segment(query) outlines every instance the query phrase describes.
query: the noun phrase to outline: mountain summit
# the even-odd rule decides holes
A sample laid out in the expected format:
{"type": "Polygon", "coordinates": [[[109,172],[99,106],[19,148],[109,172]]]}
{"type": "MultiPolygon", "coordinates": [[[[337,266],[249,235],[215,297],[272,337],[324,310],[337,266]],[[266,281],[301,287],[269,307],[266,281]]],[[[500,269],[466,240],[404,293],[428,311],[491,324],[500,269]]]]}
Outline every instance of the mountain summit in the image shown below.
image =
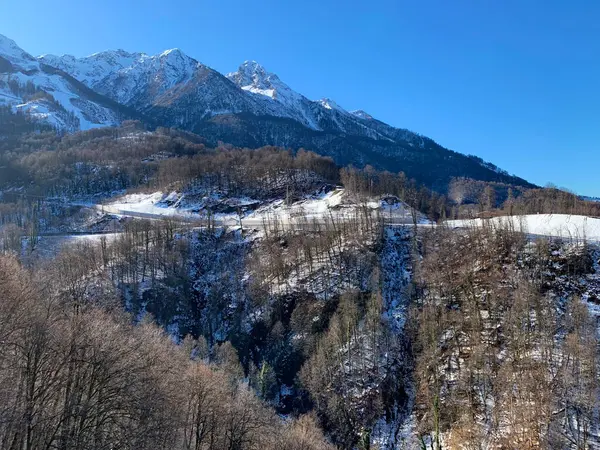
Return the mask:
{"type": "Polygon", "coordinates": [[[23,69],[28,69],[35,68],[35,59],[28,53],[22,49],[11,39],[1,34],[0,35],[0,56],[12,64],[23,69]]]}
{"type": "Polygon", "coordinates": [[[237,72],[230,73],[226,76],[238,86],[247,91],[267,96],[275,99],[278,89],[289,89],[288,86],[281,82],[278,76],[265,70],[265,68],[255,61],[245,61],[239,68],[237,72]]]}

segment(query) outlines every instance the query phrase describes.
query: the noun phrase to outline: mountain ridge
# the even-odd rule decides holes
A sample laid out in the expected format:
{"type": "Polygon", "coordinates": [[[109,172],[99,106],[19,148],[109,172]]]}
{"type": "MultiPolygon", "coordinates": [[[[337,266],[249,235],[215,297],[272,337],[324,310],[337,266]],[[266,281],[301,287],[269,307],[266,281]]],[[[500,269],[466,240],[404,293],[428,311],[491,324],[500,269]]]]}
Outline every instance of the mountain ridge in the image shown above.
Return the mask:
{"type": "Polygon", "coordinates": [[[117,125],[127,118],[137,118],[148,124],[179,128],[201,134],[210,142],[229,142],[235,145],[259,147],[266,145],[278,145],[292,149],[306,148],[331,157],[339,164],[371,165],[382,170],[401,171],[437,190],[444,191],[452,177],[470,177],[487,181],[495,181],[532,187],[527,181],[509,174],[493,165],[444,148],[431,139],[405,129],[393,127],[360,110],[348,111],[330,99],[311,100],[291,88],[277,76],[255,61],[247,60],[236,71],[224,75],[175,48],[155,55],[121,50],[107,50],[81,58],[68,55],[58,56],[47,54],[34,58],[10,39],[0,35],[0,57],[7,61],[0,65],[0,103],[25,112],[35,119],[47,122],[56,128],[71,132],[80,129],[117,125]],[[19,89],[24,85],[34,85],[33,91],[44,91],[48,98],[31,100],[27,95],[10,96],[9,81],[19,89]],[[69,120],[59,118],[66,113],[69,120]]]}

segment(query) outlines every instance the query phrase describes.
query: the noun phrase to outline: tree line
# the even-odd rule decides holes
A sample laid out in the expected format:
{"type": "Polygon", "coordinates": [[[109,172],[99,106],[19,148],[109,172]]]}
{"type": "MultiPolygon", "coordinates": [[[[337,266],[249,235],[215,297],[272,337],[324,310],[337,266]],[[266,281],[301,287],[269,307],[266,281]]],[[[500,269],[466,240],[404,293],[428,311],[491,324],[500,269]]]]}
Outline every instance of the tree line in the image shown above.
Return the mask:
{"type": "Polygon", "coordinates": [[[136,188],[155,189],[182,189],[208,191],[219,191],[233,195],[253,195],[258,198],[271,197],[283,194],[291,197],[303,194],[318,183],[337,183],[338,170],[332,160],[303,150],[293,153],[282,148],[266,147],[255,150],[236,148],[224,144],[214,148],[207,148],[200,137],[188,133],[162,128],[150,133],[137,122],[126,122],[122,127],[94,130],[63,136],[51,132],[22,135],[18,142],[0,142],[0,165],[6,171],[7,177],[2,179],[3,188],[25,188],[28,194],[67,197],[97,195],[109,195],[114,191],[136,188]]]}

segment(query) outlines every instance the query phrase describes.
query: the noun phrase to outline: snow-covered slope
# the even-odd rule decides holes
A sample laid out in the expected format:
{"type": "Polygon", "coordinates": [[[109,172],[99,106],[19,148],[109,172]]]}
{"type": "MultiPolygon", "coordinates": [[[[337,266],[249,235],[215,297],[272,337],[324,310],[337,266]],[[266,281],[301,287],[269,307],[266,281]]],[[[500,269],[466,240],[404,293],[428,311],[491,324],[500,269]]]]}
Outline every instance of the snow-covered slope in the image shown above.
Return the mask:
{"type": "Polygon", "coordinates": [[[344,132],[376,139],[390,139],[378,131],[373,129],[365,122],[363,117],[350,113],[341,107],[333,100],[326,98],[315,101],[310,100],[292,89],[275,74],[268,71],[256,61],[245,61],[236,72],[229,73],[226,77],[243,90],[263,99],[267,113],[275,116],[291,118],[314,130],[344,132]]]}
{"type": "Polygon", "coordinates": [[[123,50],[117,50],[115,51],[107,51],[96,53],[84,58],[79,58],[69,55],[58,56],[48,54],[37,57],[39,61],[50,66],[55,67],[64,71],[91,88],[109,75],[117,71],[131,66],[136,62],[142,60],[148,56],[142,53],[130,53],[123,50]]]}
{"type": "Polygon", "coordinates": [[[41,63],[22,49],[12,40],[0,35],[0,106],[9,106],[15,111],[30,115],[33,119],[41,121],[57,128],[71,131],[118,124],[119,120],[116,112],[100,104],[96,96],[92,96],[76,81],[60,72],[41,63]]]}
{"type": "Polygon", "coordinates": [[[16,65],[26,70],[34,69],[37,67],[35,58],[30,55],[19,47],[14,41],[0,34],[0,55],[14,65],[16,65]]]}
{"type": "Polygon", "coordinates": [[[364,120],[371,120],[374,118],[363,110],[354,110],[356,111],[351,111],[351,114],[355,115],[355,116],[364,120]]]}
{"type": "Polygon", "coordinates": [[[239,67],[237,72],[229,73],[226,77],[246,92],[253,94],[262,99],[270,113],[276,116],[292,118],[313,129],[320,129],[311,110],[311,102],[307,98],[293,90],[276,75],[267,71],[267,70],[255,61],[246,61],[239,67]]]}
{"type": "MultiPolygon", "coordinates": [[[[111,203],[95,206],[99,210],[112,214],[153,219],[165,217],[173,217],[180,220],[199,221],[207,218],[207,212],[210,208],[213,219],[218,223],[225,225],[239,225],[239,217],[237,208],[242,207],[243,225],[262,228],[266,222],[276,220],[284,227],[300,227],[305,225],[305,221],[323,223],[334,218],[339,221],[350,221],[355,220],[360,211],[368,210],[375,214],[378,210],[389,223],[400,224],[412,224],[411,207],[399,201],[374,197],[366,201],[358,201],[348,197],[342,188],[325,192],[319,191],[289,205],[282,199],[264,202],[246,197],[231,197],[216,195],[208,196],[198,199],[192,195],[189,200],[186,193],[176,192],[157,192],[145,194],[129,194],[116,199],[111,203]],[[228,212],[214,212],[219,210],[228,212]]],[[[429,224],[428,220],[419,212],[419,224],[429,224]]]]}
{"type": "Polygon", "coordinates": [[[140,53],[129,53],[122,50],[101,52],[84,58],[77,59],[67,55],[60,57],[46,55],[39,57],[41,61],[65,71],[99,93],[121,104],[134,108],[138,111],[151,115],[163,125],[192,129],[196,123],[216,115],[249,112],[253,114],[271,114],[268,106],[239,88],[217,72],[187,55],[179,49],[172,49],[153,56],[140,53]]]}
{"type": "Polygon", "coordinates": [[[186,55],[180,49],[172,49],[155,56],[142,55],[137,58],[132,58],[131,63],[123,67],[113,66],[112,70],[108,72],[107,76],[95,82],[92,87],[99,92],[121,103],[134,106],[144,107],[154,103],[163,94],[175,86],[190,82],[198,72],[203,70],[204,66],[186,55]]]}
{"type": "Polygon", "coordinates": [[[454,228],[480,226],[487,224],[500,227],[507,227],[519,231],[533,235],[579,240],[586,240],[600,242],[600,219],[585,216],[560,214],[537,214],[533,215],[495,217],[491,219],[455,220],[447,222],[449,226],[454,228]]]}

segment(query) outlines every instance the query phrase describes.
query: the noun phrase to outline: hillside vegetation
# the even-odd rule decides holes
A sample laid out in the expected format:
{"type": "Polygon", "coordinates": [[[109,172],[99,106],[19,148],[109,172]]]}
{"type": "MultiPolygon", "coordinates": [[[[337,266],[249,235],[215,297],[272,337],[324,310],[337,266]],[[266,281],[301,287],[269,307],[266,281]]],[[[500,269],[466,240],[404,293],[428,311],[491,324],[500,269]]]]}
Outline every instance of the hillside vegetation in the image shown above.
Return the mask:
{"type": "Polygon", "coordinates": [[[589,236],[531,236],[522,225],[524,213],[596,214],[595,204],[555,189],[521,189],[503,184],[457,179],[445,194],[430,190],[404,174],[380,171],[372,167],[338,167],[333,160],[308,151],[266,147],[254,150],[223,144],[214,147],[197,135],[166,128],[149,131],[135,121],[122,126],[62,136],[39,128],[0,142],[0,165],[5,171],[0,186],[0,447],[10,449],[248,449],[321,450],[337,448],[366,450],[511,448],[526,449],[586,449],[599,447],[597,321],[600,316],[599,249],[589,236]],[[123,209],[150,199],[157,213],[143,219],[123,209]],[[500,215],[506,218],[470,221],[500,215]],[[459,224],[446,219],[465,217],[459,224]]]}

